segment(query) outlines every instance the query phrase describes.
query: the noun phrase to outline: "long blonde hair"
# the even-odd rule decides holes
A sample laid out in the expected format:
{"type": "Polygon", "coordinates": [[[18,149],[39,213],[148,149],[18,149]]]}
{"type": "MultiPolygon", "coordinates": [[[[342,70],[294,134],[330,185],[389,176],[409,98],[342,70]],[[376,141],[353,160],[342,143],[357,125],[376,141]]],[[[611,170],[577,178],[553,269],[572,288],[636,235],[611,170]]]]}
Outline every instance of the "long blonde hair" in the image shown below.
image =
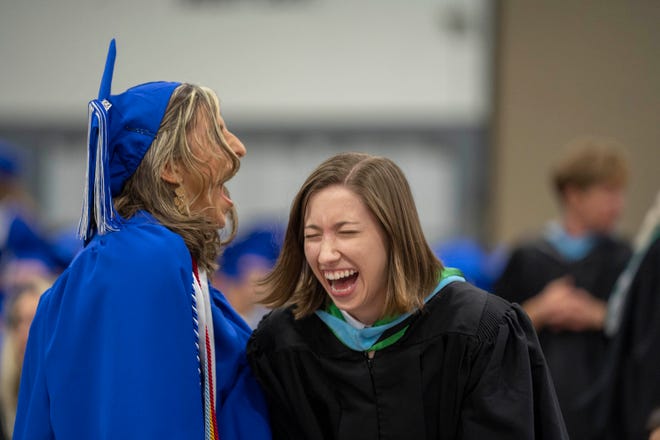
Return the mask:
{"type": "Polygon", "coordinates": [[[327,159],[314,170],[304,183],[292,203],[288,225],[281,252],[274,268],[261,285],[265,295],[262,303],[271,307],[293,305],[296,318],[307,316],[325,304],[329,297],[307,263],[304,254],[304,218],[310,198],[319,191],[332,185],[343,185],[358,195],[380,224],[388,240],[387,247],[389,251],[386,303],[383,316],[393,316],[422,307],[425,298],[437,283],[439,275],[443,267],[429,246],[424,236],[412,193],[404,174],[394,162],[387,158],[358,153],[342,153],[327,159]]]}
{"type": "Polygon", "coordinates": [[[214,157],[227,163],[229,172],[222,178],[227,181],[238,171],[240,164],[239,159],[226,141],[218,124],[220,109],[218,98],[212,90],[205,87],[182,83],[173,93],[155,139],[133,176],[129,179],[115,203],[116,210],[123,218],[130,218],[139,210],[146,210],[165,226],[182,237],[192,256],[203,270],[211,272],[216,268],[221,246],[234,239],[237,228],[237,215],[232,207],[228,214],[230,226],[223,239],[220,235],[216,224],[200,212],[190,211],[190,205],[199,197],[211,197],[211,182],[218,177],[210,168],[208,158],[204,160],[195,154],[193,146],[203,141],[194,136],[195,127],[205,122],[207,143],[219,147],[208,152],[214,157]],[[183,210],[175,204],[177,185],[164,181],[161,176],[166,165],[176,163],[186,169],[201,182],[201,188],[207,188],[207,193],[196,194],[183,210]]]}

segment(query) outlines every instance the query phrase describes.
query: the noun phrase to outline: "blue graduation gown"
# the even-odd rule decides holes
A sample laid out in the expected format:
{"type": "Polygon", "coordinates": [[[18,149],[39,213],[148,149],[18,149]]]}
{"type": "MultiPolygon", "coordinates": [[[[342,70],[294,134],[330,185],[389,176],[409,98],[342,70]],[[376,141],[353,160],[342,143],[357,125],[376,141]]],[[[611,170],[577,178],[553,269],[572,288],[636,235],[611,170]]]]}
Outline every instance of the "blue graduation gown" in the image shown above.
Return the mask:
{"type": "MultiPolygon", "coordinates": [[[[183,240],[144,212],[127,221],[120,231],[95,237],[42,298],[31,328],[22,375],[14,439],[143,439],[147,438],[202,439],[204,435],[202,392],[192,315],[192,261],[183,240]]],[[[248,366],[244,351],[251,330],[234,311],[220,292],[211,288],[216,353],[218,429],[221,439],[255,439],[270,438],[266,405],[248,366]]]]}

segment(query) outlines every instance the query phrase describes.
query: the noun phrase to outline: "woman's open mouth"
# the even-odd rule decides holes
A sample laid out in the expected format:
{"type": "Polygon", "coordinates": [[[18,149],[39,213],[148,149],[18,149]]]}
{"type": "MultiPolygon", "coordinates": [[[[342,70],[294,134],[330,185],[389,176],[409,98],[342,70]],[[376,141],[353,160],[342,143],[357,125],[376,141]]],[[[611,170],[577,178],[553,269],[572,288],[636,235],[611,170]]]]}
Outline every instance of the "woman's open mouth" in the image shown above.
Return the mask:
{"type": "Polygon", "coordinates": [[[331,294],[339,296],[346,296],[352,292],[356,284],[359,274],[360,273],[354,270],[340,270],[336,271],[324,271],[324,275],[330,286],[331,294]]]}

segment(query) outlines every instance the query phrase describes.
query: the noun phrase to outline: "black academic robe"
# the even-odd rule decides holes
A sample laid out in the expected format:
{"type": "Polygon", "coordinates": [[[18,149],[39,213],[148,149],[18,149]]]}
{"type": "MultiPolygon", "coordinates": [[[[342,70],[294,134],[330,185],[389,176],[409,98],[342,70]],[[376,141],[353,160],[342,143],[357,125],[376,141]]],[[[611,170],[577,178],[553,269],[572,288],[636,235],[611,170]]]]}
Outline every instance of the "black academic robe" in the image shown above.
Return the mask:
{"type": "MultiPolygon", "coordinates": [[[[603,301],[607,300],[619,275],[625,267],[631,255],[629,245],[609,237],[600,237],[590,253],[578,261],[571,261],[564,259],[548,241],[540,239],[523,244],[514,250],[501,276],[494,285],[494,293],[512,302],[521,303],[538,294],[552,280],[569,275],[577,286],[585,289],[603,301]]],[[[582,401],[583,397],[593,386],[602,368],[607,347],[607,339],[602,331],[571,332],[542,329],[539,333],[539,339],[551,372],[568,431],[572,439],[586,440],[594,437],[592,416],[593,410],[586,407],[582,401]]]]}
{"type": "Polygon", "coordinates": [[[420,310],[382,335],[381,340],[409,325],[405,335],[392,345],[376,352],[371,360],[366,353],[347,348],[315,314],[295,321],[289,309],[275,310],[262,321],[248,343],[248,356],[252,367],[267,396],[274,439],[361,439],[478,439],[568,439],[542,351],[531,323],[520,308],[464,282],[454,282],[445,287],[420,310]]]}
{"type": "Polygon", "coordinates": [[[604,395],[598,397],[598,401],[601,405],[598,422],[598,426],[604,429],[600,438],[611,440],[645,440],[649,437],[645,425],[652,410],[660,407],[660,238],[656,238],[643,257],[630,285],[624,309],[620,328],[613,341],[610,356],[607,363],[607,371],[604,376],[604,395]]]}

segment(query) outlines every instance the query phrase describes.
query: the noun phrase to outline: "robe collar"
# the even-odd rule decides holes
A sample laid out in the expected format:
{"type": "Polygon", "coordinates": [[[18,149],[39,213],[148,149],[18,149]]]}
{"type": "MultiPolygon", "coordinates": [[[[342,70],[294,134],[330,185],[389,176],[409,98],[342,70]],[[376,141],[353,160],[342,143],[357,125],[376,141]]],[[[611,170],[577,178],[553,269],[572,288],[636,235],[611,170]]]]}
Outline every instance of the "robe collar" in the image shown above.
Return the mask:
{"type": "Polygon", "coordinates": [[[597,242],[597,238],[595,234],[587,234],[579,236],[571,236],[559,222],[553,221],[548,224],[543,234],[545,238],[563,258],[569,261],[577,261],[582,259],[591,252],[597,242]]]}

